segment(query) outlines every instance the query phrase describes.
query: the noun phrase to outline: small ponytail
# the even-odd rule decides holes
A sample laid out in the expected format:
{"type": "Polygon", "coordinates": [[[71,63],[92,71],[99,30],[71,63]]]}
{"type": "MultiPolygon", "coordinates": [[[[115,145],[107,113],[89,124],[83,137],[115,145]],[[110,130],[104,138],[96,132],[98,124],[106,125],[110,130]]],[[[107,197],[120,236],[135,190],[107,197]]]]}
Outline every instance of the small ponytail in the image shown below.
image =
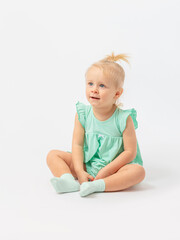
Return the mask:
{"type": "Polygon", "coordinates": [[[122,60],[128,63],[129,65],[129,62],[127,58],[128,58],[130,57],[126,54],[120,54],[115,56],[113,51],[111,55],[106,55],[106,58],[105,58],[100,61],[105,62],[115,62],[121,60],[122,60]]]}

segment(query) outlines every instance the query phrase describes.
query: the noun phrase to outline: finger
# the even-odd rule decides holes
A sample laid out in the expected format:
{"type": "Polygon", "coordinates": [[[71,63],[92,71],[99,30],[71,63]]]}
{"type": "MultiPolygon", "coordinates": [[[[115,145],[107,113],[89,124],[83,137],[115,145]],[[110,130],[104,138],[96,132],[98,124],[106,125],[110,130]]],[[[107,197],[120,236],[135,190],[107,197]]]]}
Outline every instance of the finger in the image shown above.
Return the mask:
{"type": "Polygon", "coordinates": [[[84,181],[82,178],[80,181],[80,183],[81,185],[84,181]]]}
{"type": "Polygon", "coordinates": [[[88,181],[86,180],[82,180],[80,184],[82,184],[83,183],[88,181]]]}
{"type": "Polygon", "coordinates": [[[94,177],[90,175],[88,175],[88,177],[92,182],[94,179],[94,177]]]}
{"type": "Polygon", "coordinates": [[[87,182],[88,181],[87,178],[81,178],[80,180],[80,184],[84,183],[82,182],[87,182]]]}

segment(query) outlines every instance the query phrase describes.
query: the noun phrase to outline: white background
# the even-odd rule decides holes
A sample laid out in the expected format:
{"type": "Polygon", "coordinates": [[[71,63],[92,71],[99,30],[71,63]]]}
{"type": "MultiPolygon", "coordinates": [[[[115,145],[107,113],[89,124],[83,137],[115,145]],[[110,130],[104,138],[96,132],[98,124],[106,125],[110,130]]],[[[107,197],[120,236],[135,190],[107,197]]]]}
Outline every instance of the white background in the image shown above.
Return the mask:
{"type": "Polygon", "coordinates": [[[80,0],[72,1],[42,1],[38,0],[24,1],[5,1],[0,1],[0,165],[0,213],[1,228],[0,235],[3,240],[40,239],[70,239],[77,237],[81,239],[113,238],[120,239],[169,239],[173,240],[180,239],[180,234],[178,228],[180,224],[180,209],[179,205],[180,197],[180,159],[179,148],[180,121],[179,106],[180,101],[179,90],[180,74],[179,67],[180,49],[179,14],[180,6],[179,1],[171,0],[154,0],[150,1],[136,0],[86,1],[80,0]],[[123,109],[133,108],[137,110],[139,127],[136,131],[147,176],[143,182],[125,191],[110,193],[96,193],[84,198],[80,197],[79,193],[56,194],[49,181],[52,176],[46,164],[46,157],[50,149],[71,150],[71,145],[75,111],[75,105],[77,101],[88,103],[85,97],[85,80],[84,75],[87,68],[93,63],[112,53],[113,50],[115,54],[126,53],[130,55],[131,66],[123,64],[126,74],[124,89],[121,101],[124,105],[123,109]]]}

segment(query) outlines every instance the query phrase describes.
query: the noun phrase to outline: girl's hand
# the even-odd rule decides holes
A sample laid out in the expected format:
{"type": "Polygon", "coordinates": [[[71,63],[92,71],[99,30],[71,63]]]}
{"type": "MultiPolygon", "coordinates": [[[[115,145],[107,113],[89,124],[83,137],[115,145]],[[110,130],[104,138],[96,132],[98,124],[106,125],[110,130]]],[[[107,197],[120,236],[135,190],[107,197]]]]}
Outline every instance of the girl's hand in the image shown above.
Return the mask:
{"type": "Polygon", "coordinates": [[[91,181],[95,180],[94,179],[94,177],[89,174],[85,171],[83,171],[79,173],[78,176],[78,180],[81,185],[83,182],[88,182],[90,178],[91,181]]]}
{"type": "Polygon", "coordinates": [[[95,180],[102,179],[111,175],[111,174],[106,167],[105,167],[101,169],[98,173],[94,179],[95,180]]]}

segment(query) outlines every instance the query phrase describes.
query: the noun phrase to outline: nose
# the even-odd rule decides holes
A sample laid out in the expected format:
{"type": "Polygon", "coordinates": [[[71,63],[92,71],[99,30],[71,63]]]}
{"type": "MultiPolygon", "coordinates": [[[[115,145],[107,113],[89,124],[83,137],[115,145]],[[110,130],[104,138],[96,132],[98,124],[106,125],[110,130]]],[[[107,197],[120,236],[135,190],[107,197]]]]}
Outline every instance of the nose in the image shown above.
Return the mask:
{"type": "Polygon", "coordinates": [[[98,92],[98,90],[96,86],[94,85],[92,89],[91,88],[91,92],[99,93],[98,92]]]}

